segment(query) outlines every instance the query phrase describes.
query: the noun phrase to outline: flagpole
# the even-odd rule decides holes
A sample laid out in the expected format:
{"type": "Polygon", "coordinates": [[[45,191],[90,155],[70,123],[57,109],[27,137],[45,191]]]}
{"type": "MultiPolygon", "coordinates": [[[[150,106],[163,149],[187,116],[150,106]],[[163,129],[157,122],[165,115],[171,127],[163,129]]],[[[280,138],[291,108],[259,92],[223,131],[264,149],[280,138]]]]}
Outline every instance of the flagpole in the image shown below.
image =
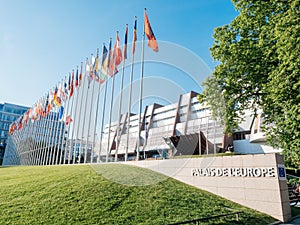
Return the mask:
{"type": "Polygon", "coordinates": [[[125,69],[125,65],[127,50],[127,40],[128,28],[128,24],[126,24],[125,39],[125,41],[123,49],[123,57],[124,57],[122,66],[122,70],[120,88],[120,92],[119,109],[118,117],[117,134],[116,145],[115,158],[115,162],[119,161],[118,160],[118,152],[121,139],[122,133],[120,130],[121,117],[122,99],[123,91],[124,75],[125,69]]]}
{"type": "MultiPolygon", "coordinates": [[[[61,164],[65,164],[66,163],[67,151],[67,145],[66,128],[66,120],[67,118],[70,105],[70,100],[68,91],[68,87],[66,79],[67,79],[65,76],[64,90],[65,88],[64,92],[66,95],[66,101],[65,99],[66,108],[63,117],[63,134],[62,145],[62,149],[60,159],[61,164]]],[[[68,131],[67,129],[67,133],[68,135],[68,131]]],[[[68,128],[69,130],[69,125],[68,128]]]]}
{"type": "MultiPolygon", "coordinates": [[[[52,119],[52,123],[50,124],[51,128],[50,135],[51,139],[50,137],[50,149],[49,154],[47,160],[47,164],[49,164],[50,166],[51,159],[53,152],[53,147],[55,139],[55,123],[57,114],[56,110],[57,112],[57,107],[55,103],[56,102],[54,102],[55,106],[52,119]]],[[[55,101],[55,93],[53,96],[54,101],[55,101]]],[[[57,92],[57,85],[55,91],[57,92]]],[[[57,96],[57,93],[56,94],[57,96]]]]}
{"type": "Polygon", "coordinates": [[[63,102],[62,96],[63,98],[61,91],[62,93],[62,85],[63,81],[62,80],[60,84],[61,85],[57,86],[61,88],[59,90],[58,88],[57,95],[59,92],[60,102],[61,100],[60,105],[58,109],[57,121],[54,123],[56,124],[55,127],[56,132],[55,136],[56,140],[55,139],[56,143],[55,152],[56,153],[52,154],[56,156],[52,158],[52,165],[57,164],[59,152],[60,139],[61,121],[60,115],[60,111],[63,110],[62,114],[63,112],[64,114],[64,107],[62,106],[63,104],[62,100],[63,102]]]}
{"type": "Polygon", "coordinates": [[[52,144],[51,142],[53,138],[52,135],[54,120],[55,116],[55,112],[54,111],[56,108],[53,110],[53,107],[50,112],[49,125],[49,134],[48,143],[47,150],[45,156],[44,164],[45,166],[48,162],[51,149],[51,144],[52,144]]]}
{"type": "MultiPolygon", "coordinates": [[[[70,142],[69,155],[68,160],[68,164],[71,164],[71,157],[73,160],[73,155],[72,157],[73,151],[73,143],[72,136],[70,142]]],[[[67,118],[69,116],[72,118],[71,116],[73,111],[74,99],[75,98],[70,95],[70,101],[72,97],[70,112],[68,116],[67,114],[67,118]]],[[[69,125],[68,131],[69,129],[68,136],[69,138],[69,134],[71,127],[71,122],[69,122],[68,127],[69,125]]],[[[71,80],[71,85],[73,85],[73,83],[74,79],[71,80]]],[[[72,131],[74,128],[74,126],[72,126],[72,131]]],[[[72,163],[74,164],[74,159],[72,163]]]]}
{"type": "MultiPolygon", "coordinates": [[[[85,105],[84,116],[86,119],[87,109],[87,105],[88,95],[89,91],[88,93],[90,86],[90,80],[89,82],[90,76],[89,78],[90,74],[90,71],[91,69],[89,64],[89,74],[87,74],[87,69],[85,74],[86,76],[87,81],[88,79],[88,87],[86,91],[86,98],[85,105]]],[[[81,135],[82,136],[80,142],[80,148],[81,148],[84,137],[84,129],[85,131],[84,127],[85,129],[84,122],[83,125],[81,135]]],[[[84,155],[84,159],[83,159],[85,163],[86,158],[85,160],[85,153],[84,155]]],[[[88,58],[86,59],[87,61],[85,62],[88,62],[88,58]]]]}
{"type": "MultiPolygon", "coordinates": [[[[47,108],[49,103],[49,91],[47,95],[46,94],[45,102],[46,106],[45,104],[43,111],[44,117],[42,118],[43,124],[41,130],[42,128],[42,135],[40,147],[38,153],[39,151],[39,155],[37,159],[37,165],[41,165],[43,161],[43,158],[45,153],[44,149],[46,146],[45,142],[46,144],[47,137],[46,132],[48,128],[47,112],[47,108]]],[[[29,118],[29,115],[28,116],[29,118]]]]}
{"type": "MultiPolygon", "coordinates": [[[[79,122],[77,128],[76,135],[75,139],[77,143],[78,140],[79,145],[78,150],[79,148],[78,155],[78,161],[80,164],[81,154],[81,142],[79,140],[79,129],[81,121],[82,107],[83,97],[85,84],[86,79],[83,79],[83,82],[81,90],[81,96],[79,112],[78,121],[79,122]]],[[[79,93],[79,88],[81,84],[81,81],[79,77],[79,82],[78,91],[79,93]]],[[[82,75],[82,68],[83,64],[81,61],[81,70],[80,74],[82,75]]],[[[84,122],[83,125],[84,127],[84,122]]]]}
{"type": "Polygon", "coordinates": [[[64,90],[64,82],[62,78],[61,85],[61,89],[60,91],[62,103],[63,111],[61,117],[60,119],[59,117],[59,121],[58,138],[58,144],[56,158],[55,164],[61,164],[62,147],[63,139],[62,139],[64,127],[63,124],[64,124],[63,119],[64,114],[66,109],[66,98],[63,88],[64,90]]]}
{"type": "MultiPolygon", "coordinates": [[[[95,80],[93,83],[92,92],[90,108],[89,118],[88,125],[87,136],[85,150],[85,154],[84,163],[88,162],[87,161],[87,155],[89,140],[90,130],[90,126],[92,114],[93,104],[92,104],[93,102],[94,94],[95,80]]],[[[99,49],[97,49],[97,56],[95,57],[98,57],[99,51],[99,49]]],[[[93,68],[91,68],[93,71],[94,74],[95,72],[94,68],[93,68]]],[[[91,161],[92,159],[92,149],[91,151],[91,161]]],[[[92,66],[94,67],[93,64],[93,63],[92,61],[92,66]]],[[[96,63],[96,59],[95,61],[94,63],[96,63]]]]}
{"type": "Polygon", "coordinates": [[[112,80],[112,84],[111,99],[110,106],[109,121],[108,134],[108,138],[107,143],[108,141],[107,149],[106,158],[106,162],[108,162],[108,158],[110,153],[110,132],[111,134],[110,128],[111,130],[112,115],[113,99],[114,87],[115,75],[113,75],[112,80]]]}
{"type": "Polygon", "coordinates": [[[55,124],[54,131],[54,141],[52,159],[51,165],[54,165],[55,159],[55,155],[57,154],[58,148],[57,150],[58,142],[58,138],[59,128],[58,130],[59,124],[59,111],[61,106],[59,107],[57,107],[57,112],[58,110],[56,117],[56,119],[54,123],[55,124]]]}
{"type": "MultiPolygon", "coordinates": [[[[102,86],[100,82],[100,78],[102,73],[102,66],[104,59],[105,55],[104,57],[104,51],[105,43],[103,43],[103,50],[102,55],[101,66],[100,70],[98,67],[100,75],[99,78],[99,82],[97,98],[96,103],[97,101],[96,110],[95,120],[94,127],[94,132],[92,144],[92,152],[95,145],[96,132],[97,124],[98,115],[99,103],[100,94],[101,86],[102,86]]],[[[97,161],[99,164],[100,158],[100,152],[99,150],[98,155],[97,161]]],[[[91,163],[93,162],[91,158],[91,163]]],[[[108,83],[105,81],[104,81],[104,82],[108,83]]],[[[101,134],[101,131],[100,132],[101,134]]]]}
{"type": "Polygon", "coordinates": [[[56,122],[58,118],[58,108],[57,106],[55,107],[54,118],[52,126],[52,130],[51,135],[52,135],[51,144],[50,157],[48,163],[50,166],[51,164],[51,162],[53,158],[55,142],[56,128],[56,122]]]}
{"type": "MultiPolygon", "coordinates": [[[[40,124],[40,129],[41,131],[39,133],[40,138],[38,139],[40,140],[37,148],[35,154],[36,155],[35,158],[34,164],[37,165],[38,165],[39,161],[40,161],[41,151],[43,144],[44,137],[43,133],[45,125],[45,118],[43,117],[44,115],[41,117],[40,124]]],[[[41,100],[45,102],[45,98],[43,96],[41,100]]],[[[44,112],[44,107],[43,109],[43,114],[44,112]]]]}
{"type": "MultiPolygon", "coordinates": [[[[111,145],[110,140],[111,129],[112,117],[113,101],[114,97],[113,99],[114,90],[115,76],[116,64],[115,66],[116,57],[113,57],[113,68],[112,75],[113,73],[112,82],[112,86],[111,97],[110,108],[109,119],[108,136],[108,141],[106,157],[106,162],[108,162],[108,158],[110,154],[110,143],[111,145]]],[[[117,37],[118,35],[118,30],[117,32],[117,37]]],[[[115,47],[114,50],[115,52],[115,47]]],[[[114,52],[113,54],[115,54],[114,52]]]]}
{"type": "Polygon", "coordinates": [[[71,98],[70,93],[71,77],[71,73],[69,73],[69,78],[67,87],[68,103],[68,110],[66,112],[65,121],[66,119],[65,123],[67,127],[67,131],[64,134],[65,143],[64,158],[64,164],[69,164],[70,158],[70,154],[68,148],[69,140],[70,124],[67,125],[67,119],[69,115],[68,115],[71,111],[71,98]]]}
{"type": "Polygon", "coordinates": [[[63,105],[64,111],[62,117],[59,122],[59,127],[58,134],[59,132],[58,139],[58,148],[57,152],[56,159],[55,163],[56,165],[61,164],[62,149],[63,143],[63,139],[64,123],[63,118],[65,110],[66,104],[64,101],[64,107],[63,105]]]}
{"type": "MultiPolygon", "coordinates": [[[[48,114],[47,116],[48,118],[47,117],[46,131],[45,146],[43,152],[41,165],[45,165],[47,163],[45,162],[47,157],[49,146],[49,141],[51,136],[50,133],[51,128],[50,126],[52,114],[51,115],[52,106],[52,102],[50,100],[50,94],[49,95],[49,104],[51,105],[51,109],[48,114]]],[[[50,93],[53,92],[50,89],[50,93]]]]}
{"type": "MultiPolygon", "coordinates": [[[[99,158],[98,163],[100,162],[100,158],[102,149],[102,145],[104,129],[104,120],[106,105],[107,90],[108,80],[109,80],[108,78],[105,82],[104,98],[103,103],[102,117],[101,126],[100,135],[99,152],[99,158]]],[[[110,61],[111,50],[112,38],[110,38],[109,46],[108,57],[108,62],[110,61]]],[[[109,62],[108,64],[107,62],[106,73],[108,77],[109,66],[109,62]]]]}
{"type": "MultiPolygon", "coordinates": [[[[140,148],[141,142],[140,137],[141,133],[142,119],[142,107],[143,89],[143,85],[144,67],[144,51],[145,33],[145,25],[144,23],[143,30],[142,45],[141,62],[140,80],[140,88],[139,105],[139,115],[138,132],[138,138],[137,155],[137,159],[135,160],[139,160],[140,154],[140,148]]],[[[146,13],[146,9],[145,7],[145,11],[146,13]]]]}
{"type": "Polygon", "coordinates": [[[136,37],[136,32],[137,18],[135,15],[134,30],[134,34],[132,48],[132,59],[131,63],[130,78],[129,96],[128,107],[127,124],[127,131],[126,144],[125,161],[129,160],[128,159],[128,154],[129,140],[130,122],[131,109],[132,93],[133,76],[134,62],[135,44],[137,38],[136,37]]]}
{"type": "MultiPolygon", "coordinates": [[[[77,112],[78,96],[79,92],[77,88],[76,97],[76,99],[74,113],[73,117],[72,130],[71,139],[72,151],[73,153],[73,144],[75,128],[74,129],[75,125],[75,122],[77,122],[76,119],[77,112]]],[[[75,140],[75,143],[74,154],[72,158],[73,160],[73,164],[75,164],[76,158],[76,144],[77,144],[75,140]]],[[[73,92],[74,90],[74,79],[73,81],[72,83],[73,87],[73,92]]],[[[78,65],[77,67],[77,77],[78,75],[78,65]]],[[[76,82],[75,83],[75,88],[76,86],[76,82]]],[[[79,123],[80,123],[79,119],[78,122],[79,123]]],[[[76,81],[76,77],[75,79],[76,81]]],[[[70,115],[71,117],[71,114],[70,115]]]]}
{"type": "Polygon", "coordinates": [[[66,101],[68,100],[66,99],[65,98],[64,105],[64,110],[60,124],[60,128],[59,143],[59,147],[60,151],[59,152],[59,157],[57,154],[57,159],[56,164],[63,164],[62,159],[63,149],[64,141],[65,125],[64,119],[64,115],[67,109],[67,105],[68,105],[66,101]]]}
{"type": "Polygon", "coordinates": [[[102,143],[104,130],[103,131],[104,127],[104,120],[106,105],[107,88],[107,85],[108,81],[109,80],[105,81],[104,94],[103,106],[102,113],[101,127],[100,132],[100,136],[99,151],[98,155],[99,155],[98,159],[98,163],[100,163],[100,159],[102,147],[102,143]]]}
{"type": "MultiPolygon", "coordinates": [[[[37,165],[41,165],[44,154],[45,142],[47,135],[46,136],[47,122],[47,115],[46,113],[44,119],[43,117],[42,133],[41,144],[39,150],[39,152],[37,160],[37,165]]],[[[45,109],[44,112],[45,114],[45,109]]],[[[47,97],[46,98],[47,100],[47,97]]]]}

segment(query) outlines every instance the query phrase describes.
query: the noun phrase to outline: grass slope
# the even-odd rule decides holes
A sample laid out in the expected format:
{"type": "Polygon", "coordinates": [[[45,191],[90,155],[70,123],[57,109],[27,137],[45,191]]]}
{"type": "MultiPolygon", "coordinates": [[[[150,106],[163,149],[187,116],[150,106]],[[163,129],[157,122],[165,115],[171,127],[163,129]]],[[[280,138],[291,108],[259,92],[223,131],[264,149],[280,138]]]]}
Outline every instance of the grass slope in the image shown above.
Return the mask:
{"type": "MultiPolygon", "coordinates": [[[[129,224],[166,224],[230,212],[227,208],[244,211],[240,218],[240,224],[267,224],[275,220],[268,216],[246,208],[206,192],[184,184],[173,179],[164,177],[149,170],[125,165],[100,165],[96,166],[82,165],[69,166],[12,167],[0,168],[0,224],[129,224]],[[143,186],[146,182],[151,185],[143,186]],[[130,183],[124,184],[129,179],[130,183]]],[[[226,220],[214,220],[204,224],[235,224],[233,215],[226,220]]]]}

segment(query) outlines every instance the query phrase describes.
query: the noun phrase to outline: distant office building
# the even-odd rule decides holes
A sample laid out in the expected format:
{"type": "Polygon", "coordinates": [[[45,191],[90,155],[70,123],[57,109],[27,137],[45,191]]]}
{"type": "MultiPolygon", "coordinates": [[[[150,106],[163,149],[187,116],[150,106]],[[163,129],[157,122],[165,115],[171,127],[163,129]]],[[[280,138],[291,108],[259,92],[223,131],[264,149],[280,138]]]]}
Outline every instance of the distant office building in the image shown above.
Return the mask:
{"type": "Polygon", "coordinates": [[[13,104],[7,103],[1,104],[0,102],[0,166],[4,155],[5,148],[7,143],[8,133],[10,124],[13,122],[17,119],[28,110],[28,107],[13,104]]]}
{"type": "Polygon", "coordinates": [[[34,121],[29,119],[27,123],[24,122],[22,125],[22,129],[14,131],[8,138],[6,151],[5,156],[3,161],[3,165],[40,165],[59,164],[66,159],[66,155],[64,150],[68,143],[67,136],[67,132],[65,122],[59,119],[58,113],[54,112],[50,112],[47,116],[42,119],[38,118],[34,121]]]}

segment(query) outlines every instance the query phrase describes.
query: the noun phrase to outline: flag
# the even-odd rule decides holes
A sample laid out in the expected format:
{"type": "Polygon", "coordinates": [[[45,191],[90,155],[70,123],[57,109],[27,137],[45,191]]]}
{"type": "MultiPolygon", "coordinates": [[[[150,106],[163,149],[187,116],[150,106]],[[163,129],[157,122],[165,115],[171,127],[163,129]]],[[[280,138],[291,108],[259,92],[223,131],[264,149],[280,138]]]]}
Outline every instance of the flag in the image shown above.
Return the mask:
{"type": "Polygon", "coordinates": [[[22,115],[15,121],[16,127],[17,130],[21,130],[23,127],[23,122],[22,124],[23,119],[23,115],[22,115]]]}
{"type": "Polygon", "coordinates": [[[47,109],[48,109],[49,101],[49,94],[48,92],[46,99],[44,109],[44,114],[47,115],[49,113],[47,109]]]}
{"type": "Polygon", "coordinates": [[[81,63],[81,67],[79,77],[79,87],[80,87],[82,80],[82,61],[81,63]]]}
{"type": "Polygon", "coordinates": [[[99,76],[100,82],[101,84],[105,82],[105,81],[108,77],[107,72],[108,54],[108,51],[104,43],[103,48],[102,55],[102,59],[100,67],[102,69],[99,69],[99,76]]]}
{"type": "Polygon", "coordinates": [[[124,60],[128,59],[127,58],[127,46],[128,32],[128,25],[126,24],[125,38],[124,43],[124,48],[123,50],[124,60]]]}
{"type": "Polygon", "coordinates": [[[108,57],[107,68],[107,72],[109,76],[114,76],[118,71],[115,66],[114,60],[115,56],[114,51],[112,49],[112,41],[110,38],[109,51],[108,57]]]}
{"type": "Polygon", "coordinates": [[[66,125],[68,125],[73,121],[70,116],[69,114],[66,118],[66,122],[65,120],[66,125]]]}
{"type": "Polygon", "coordinates": [[[96,82],[100,82],[99,71],[99,49],[97,49],[97,53],[95,61],[93,67],[94,72],[93,74],[93,78],[96,82]]]}
{"type": "Polygon", "coordinates": [[[16,130],[16,126],[15,123],[12,123],[11,125],[10,123],[9,130],[8,134],[11,135],[12,135],[15,130],[16,130]]]}
{"type": "Polygon", "coordinates": [[[61,120],[63,116],[64,112],[64,107],[62,106],[60,106],[58,114],[59,119],[61,120]]]}
{"type": "Polygon", "coordinates": [[[79,85],[79,81],[78,70],[78,65],[77,67],[75,79],[75,86],[77,89],[79,85]]]}
{"type": "Polygon", "coordinates": [[[40,99],[37,105],[36,110],[37,115],[44,116],[44,110],[42,102],[42,99],[40,99]]]}
{"type": "Polygon", "coordinates": [[[74,91],[74,69],[72,72],[72,76],[71,83],[69,84],[70,86],[69,85],[70,91],[70,99],[73,95],[74,91]]]}
{"type": "Polygon", "coordinates": [[[107,65],[107,69],[106,67],[107,70],[109,75],[110,75],[109,70],[112,58],[112,39],[110,38],[109,48],[108,52],[107,65]]]}
{"type": "Polygon", "coordinates": [[[85,75],[88,79],[89,78],[90,70],[89,61],[88,63],[88,58],[86,58],[86,62],[85,71],[85,75]]]}
{"type": "Polygon", "coordinates": [[[157,42],[154,34],[149,21],[146,11],[145,10],[144,17],[144,27],[145,33],[148,39],[148,46],[154,50],[152,51],[158,52],[158,44],[157,42]]]}
{"type": "Polygon", "coordinates": [[[56,106],[59,107],[61,106],[61,99],[58,95],[58,90],[57,86],[56,86],[53,97],[53,101],[56,106]]]}
{"type": "Polygon", "coordinates": [[[25,124],[28,124],[29,114],[30,110],[27,110],[24,115],[24,118],[23,119],[25,124]]]}
{"type": "Polygon", "coordinates": [[[105,45],[103,45],[102,61],[101,68],[101,73],[108,75],[107,70],[108,72],[108,62],[109,54],[107,49],[105,45]]]}
{"type": "Polygon", "coordinates": [[[132,54],[136,53],[135,52],[135,47],[137,39],[137,31],[136,33],[137,27],[137,17],[135,17],[134,26],[133,40],[132,47],[132,54]]]}
{"type": "Polygon", "coordinates": [[[65,77],[64,86],[64,91],[65,97],[66,99],[65,100],[68,98],[68,86],[67,77],[65,77]]]}
{"type": "Polygon", "coordinates": [[[120,47],[120,39],[118,33],[118,31],[116,37],[116,42],[114,46],[114,63],[115,65],[113,66],[117,67],[121,62],[122,60],[122,51],[120,47]]]}
{"type": "Polygon", "coordinates": [[[86,76],[88,80],[88,89],[90,86],[90,84],[93,78],[92,79],[93,67],[93,61],[92,63],[93,59],[93,55],[92,54],[91,61],[91,65],[89,62],[87,57],[86,60],[86,76]]]}
{"type": "Polygon", "coordinates": [[[31,109],[29,114],[29,118],[30,118],[32,123],[37,119],[36,110],[36,103],[31,109]]]}

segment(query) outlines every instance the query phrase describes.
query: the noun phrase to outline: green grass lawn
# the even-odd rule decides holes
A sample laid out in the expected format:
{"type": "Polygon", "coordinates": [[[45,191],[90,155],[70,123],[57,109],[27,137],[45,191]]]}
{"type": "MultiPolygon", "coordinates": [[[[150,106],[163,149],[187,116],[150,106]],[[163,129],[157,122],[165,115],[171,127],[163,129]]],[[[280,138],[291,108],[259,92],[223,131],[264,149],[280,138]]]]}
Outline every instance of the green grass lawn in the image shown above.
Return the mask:
{"type": "MultiPolygon", "coordinates": [[[[61,166],[19,167],[0,167],[0,224],[120,224],[165,224],[232,212],[232,210],[245,212],[240,217],[240,224],[267,224],[276,220],[270,217],[226,200],[209,193],[187,185],[149,170],[125,165],[111,164],[92,166],[87,165],[61,166]]],[[[238,224],[234,222],[235,215],[225,219],[213,220],[204,224],[238,224]]]]}

